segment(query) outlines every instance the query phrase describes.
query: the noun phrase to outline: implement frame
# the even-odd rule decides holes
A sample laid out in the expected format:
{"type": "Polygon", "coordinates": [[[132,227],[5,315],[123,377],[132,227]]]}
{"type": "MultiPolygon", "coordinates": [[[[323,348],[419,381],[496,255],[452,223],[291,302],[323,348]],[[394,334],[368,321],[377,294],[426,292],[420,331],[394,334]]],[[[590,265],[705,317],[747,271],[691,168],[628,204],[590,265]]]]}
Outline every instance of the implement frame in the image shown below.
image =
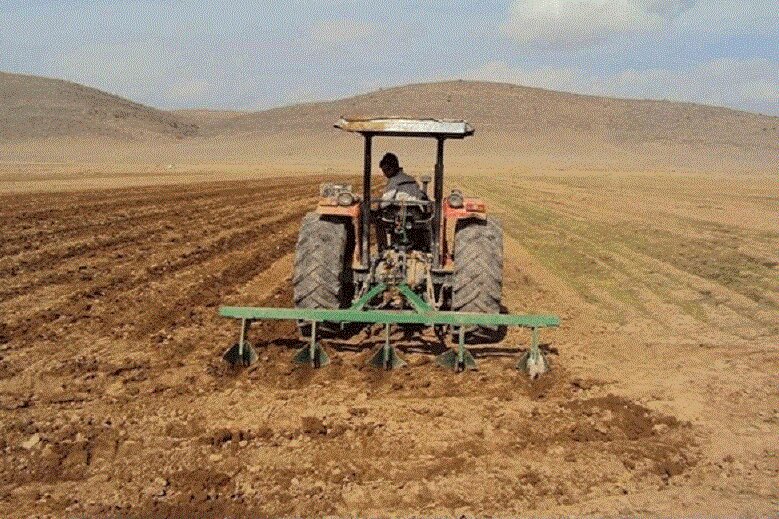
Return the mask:
{"type": "Polygon", "coordinates": [[[297,362],[308,363],[315,367],[323,366],[329,362],[326,354],[317,341],[316,332],[317,322],[382,324],[386,326],[386,340],[384,346],[374,357],[370,363],[389,369],[405,364],[390,344],[389,335],[391,325],[413,324],[430,326],[447,325],[458,331],[458,343],[457,352],[450,350],[438,357],[438,363],[456,370],[476,369],[475,361],[464,345],[465,327],[470,325],[509,326],[531,328],[531,348],[523,357],[539,358],[538,329],[560,326],[560,318],[553,315],[523,315],[441,311],[436,311],[406,285],[401,284],[394,287],[412,306],[413,310],[385,310],[365,309],[366,304],[389,288],[386,284],[380,283],[364,294],[347,309],[317,309],[223,306],[218,312],[222,316],[241,320],[241,335],[238,345],[238,358],[242,359],[251,348],[245,345],[245,337],[249,325],[256,320],[284,320],[307,321],[311,323],[310,345],[304,348],[296,356],[297,362]]]}

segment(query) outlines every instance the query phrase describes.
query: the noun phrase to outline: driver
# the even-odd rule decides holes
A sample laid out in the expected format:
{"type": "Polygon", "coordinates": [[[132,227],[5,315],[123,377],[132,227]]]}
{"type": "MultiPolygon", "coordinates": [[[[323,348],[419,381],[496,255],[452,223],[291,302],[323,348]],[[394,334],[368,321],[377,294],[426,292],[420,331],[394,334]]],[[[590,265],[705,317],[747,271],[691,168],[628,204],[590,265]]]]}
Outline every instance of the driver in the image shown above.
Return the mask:
{"type": "MultiPolygon", "coordinates": [[[[388,178],[382,197],[381,208],[386,209],[393,206],[393,201],[425,201],[429,199],[412,176],[406,174],[400,166],[398,158],[394,153],[386,153],[380,161],[379,166],[383,173],[388,178]]],[[[383,251],[389,244],[388,231],[388,223],[384,221],[383,217],[376,220],[379,252],[383,251]]],[[[425,249],[425,234],[414,228],[411,233],[412,241],[420,243],[420,249],[425,249]]]]}
{"type": "Polygon", "coordinates": [[[425,195],[414,178],[403,171],[399,164],[398,157],[393,153],[386,153],[378,165],[388,180],[382,196],[382,200],[426,200],[425,195]]]}

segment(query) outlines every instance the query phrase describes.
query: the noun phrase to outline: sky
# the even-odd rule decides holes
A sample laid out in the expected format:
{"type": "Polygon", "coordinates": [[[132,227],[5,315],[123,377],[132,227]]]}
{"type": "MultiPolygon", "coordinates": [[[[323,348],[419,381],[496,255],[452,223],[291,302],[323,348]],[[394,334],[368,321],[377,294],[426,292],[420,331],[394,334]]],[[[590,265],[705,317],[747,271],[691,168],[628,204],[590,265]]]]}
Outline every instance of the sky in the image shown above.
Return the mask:
{"type": "Polygon", "coordinates": [[[385,1],[316,0],[256,1],[156,0],[0,0],[0,70],[69,79],[160,108],[200,108],[256,110],[300,102],[333,99],[401,84],[452,79],[492,80],[564,91],[621,97],[688,101],[779,115],[779,0],[489,0],[385,1]]]}

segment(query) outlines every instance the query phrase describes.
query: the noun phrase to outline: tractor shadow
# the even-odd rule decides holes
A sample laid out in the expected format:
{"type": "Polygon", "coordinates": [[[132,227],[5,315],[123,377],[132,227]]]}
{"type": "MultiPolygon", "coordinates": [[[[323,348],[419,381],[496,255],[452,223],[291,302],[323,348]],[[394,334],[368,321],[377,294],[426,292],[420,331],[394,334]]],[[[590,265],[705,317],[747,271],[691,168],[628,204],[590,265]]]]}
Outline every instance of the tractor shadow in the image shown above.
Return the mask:
{"type": "MultiPolygon", "coordinates": [[[[477,345],[467,345],[467,347],[474,357],[478,358],[499,357],[515,357],[529,350],[529,345],[524,345],[515,347],[499,345],[495,346],[477,345]]],[[[539,348],[545,355],[558,355],[558,349],[549,343],[540,343],[539,348]]],[[[451,347],[456,347],[456,344],[451,347]]]]}
{"type": "MultiPolygon", "coordinates": [[[[438,355],[449,349],[446,342],[437,337],[424,334],[424,328],[420,327],[394,330],[390,336],[391,344],[404,353],[414,353],[438,355]]],[[[371,350],[384,344],[385,340],[384,330],[380,327],[365,328],[350,339],[329,339],[324,342],[337,352],[348,352],[359,353],[371,350]]]]}
{"type": "MultiPolygon", "coordinates": [[[[436,336],[420,326],[418,329],[399,329],[392,332],[390,338],[391,344],[403,353],[429,355],[436,356],[449,350],[457,348],[457,341],[446,334],[444,338],[436,336]]],[[[383,327],[375,327],[362,330],[350,338],[324,338],[321,344],[335,352],[359,354],[374,350],[384,344],[385,338],[383,327]]],[[[465,344],[475,358],[491,358],[516,357],[529,349],[529,341],[514,345],[496,344],[465,344]]],[[[308,338],[279,338],[269,342],[274,345],[291,350],[296,350],[308,344],[308,338]]],[[[560,351],[549,343],[542,343],[538,345],[544,354],[557,356],[560,351]]]]}
{"type": "MultiPolygon", "coordinates": [[[[402,328],[394,326],[390,335],[391,344],[401,352],[407,354],[416,354],[437,356],[449,350],[457,349],[457,338],[452,334],[447,332],[440,335],[433,333],[428,326],[413,325],[402,328]]],[[[345,331],[342,336],[322,337],[322,345],[340,354],[344,352],[357,354],[368,352],[378,348],[384,344],[386,338],[383,326],[365,326],[358,331],[345,331]]],[[[529,338],[513,345],[506,344],[508,335],[506,326],[501,326],[488,343],[466,343],[466,347],[475,358],[500,358],[515,357],[527,351],[530,346],[529,338]]],[[[287,336],[273,339],[267,343],[290,350],[297,350],[309,343],[309,339],[302,337],[295,338],[287,336]]],[[[538,346],[544,354],[557,356],[560,352],[549,343],[542,343],[538,346]]],[[[509,309],[501,303],[499,313],[508,315],[509,309]]]]}

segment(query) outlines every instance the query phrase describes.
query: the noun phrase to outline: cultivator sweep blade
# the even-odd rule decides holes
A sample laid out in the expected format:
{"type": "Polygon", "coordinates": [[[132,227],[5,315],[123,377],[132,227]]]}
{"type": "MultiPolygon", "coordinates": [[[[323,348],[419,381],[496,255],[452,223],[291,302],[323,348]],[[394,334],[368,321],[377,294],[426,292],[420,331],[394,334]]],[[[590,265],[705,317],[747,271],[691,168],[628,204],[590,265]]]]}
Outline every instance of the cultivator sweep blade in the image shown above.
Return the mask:
{"type": "Polygon", "coordinates": [[[315,368],[324,367],[330,363],[330,358],[320,344],[316,343],[313,347],[307,345],[299,349],[293,358],[293,363],[304,365],[309,365],[315,368]]]}
{"type": "Polygon", "coordinates": [[[369,361],[369,364],[380,369],[389,370],[403,367],[407,365],[406,361],[401,358],[394,347],[390,342],[390,325],[385,323],[385,342],[383,346],[376,351],[369,361]]]}
{"type": "Polygon", "coordinates": [[[243,348],[237,343],[228,349],[223,355],[223,359],[229,364],[237,366],[249,366],[253,364],[259,359],[255,349],[247,342],[244,342],[243,348]]]}
{"type": "Polygon", "coordinates": [[[458,346],[457,350],[449,350],[441,354],[436,358],[436,362],[440,365],[454,370],[458,372],[469,370],[477,370],[478,368],[472,355],[464,345],[464,327],[460,325],[458,333],[458,346]]]}
{"type": "Polygon", "coordinates": [[[471,353],[466,350],[461,354],[454,350],[449,350],[436,357],[436,363],[441,366],[452,369],[458,372],[469,370],[478,370],[475,360],[471,353]]]}
{"type": "Polygon", "coordinates": [[[517,365],[517,369],[524,371],[528,374],[531,379],[535,379],[549,370],[549,365],[547,359],[541,351],[538,344],[538,333],[536,328],[533,327],[531,337],[531,346],[529,350],[522,355],[517,365]]]}
{"type": "Polygon", "coordinates": [[[250,323],[247,319],[242,319],[239,342],[230,347],[223,355],[223,359],[229,364],[235,366],[249,366],[253,364],[259,359],[255,349],[251,345],[245,338],[250,323]]]}
{"type": "Polygon", "coordinates": [[[251,321],[263,319],[305,321],[311,322],[311,334],[309,344],[299,350],[294,357],[294,362],[309,365],[316,368],[326,366],[331,360],[316,338],[317,323],[355,323],[384,325],[386,332],[384,344],[370,357],[369,364],[386,370],[404,367],[406,363],[391,344],[389,331],[391,325],[422,325],[434,327],[447,327],[458,330],[458,346],[438,356],[436,360],[439,365],[458,371],[475,370],[477,365],[473,356],[465,346],[464,331],[466,327],[475,325],[492,326],[510,326],[530,328],[532,332],[531,348],[522,357],[517,367],[535,378],[548,370],[548,364],[538,346],[538,332],[540,328],[559,326],[560,320],[557,316],[539,315],[487,314],[468,312],[436,311],[404,285],[398,287],[399,293],[406,296],[412,309],[408,310],[386,310],[364,309],[367,303],[388,287],[379,285],[358,300],[348,309],[307,309],[244,307],[220,307],[220,315],[241,320],[241,337],[239,343],[228,351],[225,358],[228,362],[247,365],[256,361],[257,354],[244,338],[251,321]]]}
{"type": "Polygon", "coordinates": [[[299,349],[293,358],[293,362],[297,364],[308,365],[314,368],[324,367],[330,363],[329,357],[322,346],[316,339],[316,330],[317,324],[314,320],[311,327],[311,335],[309,344],[299,349]]]}

